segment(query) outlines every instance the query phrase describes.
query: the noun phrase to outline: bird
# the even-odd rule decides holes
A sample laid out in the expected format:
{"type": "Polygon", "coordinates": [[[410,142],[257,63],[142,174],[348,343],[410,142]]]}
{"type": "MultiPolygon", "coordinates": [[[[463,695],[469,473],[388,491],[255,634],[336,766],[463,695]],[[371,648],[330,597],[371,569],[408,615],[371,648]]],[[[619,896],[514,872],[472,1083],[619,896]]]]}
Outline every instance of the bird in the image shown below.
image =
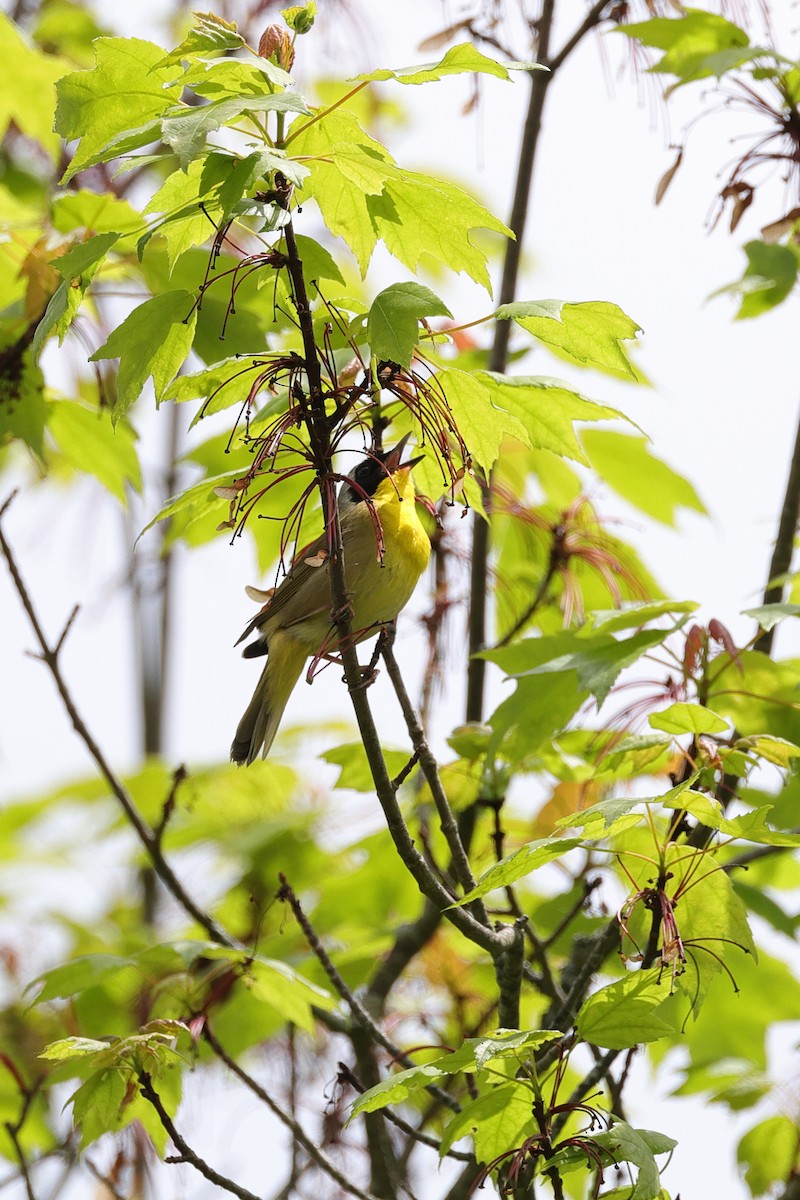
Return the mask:
{"type": "MultiPolygon", "coordinates": [[[[342,482],[337,498],[347,587],[352,608],[353,641],[365,640],[379,627],[391,623],[409,601],[430,558],[430,541],[419,518],[411,470],[424,456],[401,462],[408,435],[390,450],[369,453],[342,482]],[[380,525],[381,547],[375,517],[380,525]]],[[[267,661],[250,702],[236,730],[230,753],[232,763],[251,765],[260,754],[267,758],[287,703],[309,656],[325,656],[338,645],[333,617],[326,536],[322,535],[296,558],[286,576],[244,630],[237,645],[255,633],[258,637],[242,651],[245,658],[267,655],[267,661]]],[[[251,597],[263,599],[266,593],[247,589],[251,597]]]]}

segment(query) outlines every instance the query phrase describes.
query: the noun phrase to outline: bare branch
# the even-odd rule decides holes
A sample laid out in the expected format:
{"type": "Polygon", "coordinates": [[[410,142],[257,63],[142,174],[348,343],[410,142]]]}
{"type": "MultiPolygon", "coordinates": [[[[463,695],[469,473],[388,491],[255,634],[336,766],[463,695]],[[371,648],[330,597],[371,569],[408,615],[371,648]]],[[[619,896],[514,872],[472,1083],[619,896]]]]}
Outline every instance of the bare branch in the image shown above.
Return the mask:
{"type": "MultiPolygon", "coordinates": [[[[778,603],[782,600],[784,592],[784,582],[772,582],[783,578],[790,569],[800,511],[800,423],[798,423],[794,448],[780,516],[778,530],[769,569],[767,584],[763,596],[762,604],[778,603]]],[[[769,656],[772,651],[776,626],[769,630],[761,632],[754,647],[769,656]]]]}
{"type": "MultiPolygon", "coordinates": [[[[235,947],[236,943],[189,895],[162,853],[158,838],[141,816],[130,794],[113,770],[78,711],[59,665],[58,652],[71,622],[72,616],[56,646],[52,647],[47,639],[30,595],[18,568],[10,546],[0,524],[0,549],[6,561],[15,587],[40,649],[40,657],[49,670],[74,729],[86,748],[113,795],[119,803],[148,855],[156,873],[164,885],[188,915],[218,944],[235,947]]],[[[0,511],[0,518],[8,506],[8,500],[0,511]]]]}
{"type": "MultiPolygon", "coordinates": [[[[287,902],[303,932],[310,947],[322,965],[333,987],[345,1001],[359,1024],[371,1035],[373,1040],[387,1051],[395,1061],[407,1067],[415,1067],[414,1061],[387,1036],[347,985],[322,945],[285,876],[280,873],[281,886],[276,898],[287,902]]],[[[454,1111],[459,1111],[459,1105],[442,1089],[432,1086],[428,1090],[454,1111]]]]}
{"type": "Polygon", "coordinates": [[[520,1027],[520,994],[523,975],[524,951],[524,934],[527,918],[523,916],[517,919],[513,926],[506,926],[502,932],[506,935],[507,943],[505,951],[495,959],[495,967],[499,991],[499,1023],[501,1028],[516,1029],[520,1027]]]}
{"type": "MultiPolygon", "coordinates": [[[[382,646],[382,655],[402,711],[413,747],[430,790],[451,855],[454,872],[465,893],[475,888],[475,882],[453,813],[441,782],[437,762],[428,744],[419,718],[411,701],[393,651],[393,636],[386,636],[382,646]]],[[[472,906],[477,920],[488,927],[489,921],[483,902],[478,900],[472,906]]]]}
{"type": "Polygon", "coordinates": [[[251,1076],[226,1052],[206,1021],[202,1035],[216,1056],[287,1128],[295,1140],[300,1144],[311,1159],[345,1191],[359,1200],[377,1200],[373,1196],[359,1188],[345,1175],[341,1172],[305,1132],[300,1124],[277,1104],[260,1084],[251,1076]]]}
{"type": "Polygon", "coordinates": [[[179,1133],[152,1085],[152,1081],[147,1073],[143,1072],[139,1075],[139,1084],[142,1094],[155,1110],[163,1126],[180,1154],[167,1157],[164,1161],[172,1163],[186,1163],[192,1166],[207,1179],[218,1187],[235,1195],[242,1200],[261,1200],[255,1194],[215,1170],[190,1147],[179,1133]]]}
{"type": "MultiPolygon", "coordinates": [[[[385,1118],[395,1125],[415,1141],[435,1149],[441,1154],[441,1145],[439,1140],[425,1133],[420,1129],[415,1127],[393,1112],[390,1108],[386,1107],[379,1111],[385,1118]]],[[[341,1062],[337,1064],[340,1075],[352,1088],[360,1094],[365,1090],[362,1084],[346,1065],[341,1062]]],[[[446,1152],[446,1157],[476,1165],[474,1155],[452,1149],[446,1152]]]]}

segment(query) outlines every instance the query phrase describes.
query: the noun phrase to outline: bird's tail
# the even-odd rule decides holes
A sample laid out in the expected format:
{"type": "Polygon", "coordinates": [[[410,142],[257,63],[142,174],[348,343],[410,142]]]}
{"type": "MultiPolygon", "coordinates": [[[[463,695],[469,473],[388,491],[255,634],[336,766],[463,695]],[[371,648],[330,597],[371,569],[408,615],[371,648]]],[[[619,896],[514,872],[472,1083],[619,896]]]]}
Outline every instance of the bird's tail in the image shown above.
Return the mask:
{"type": "Polygon", "coordinates": [[[279,629],[271,634],[269,641],[269,656],[252,698],[238,726],[231,748],[230,757],[234,763],[250,765],[263,750],[263,757],[267,756],[275,737],[288,700],[301,674],[308,655],[307,647],[279,629]]]}

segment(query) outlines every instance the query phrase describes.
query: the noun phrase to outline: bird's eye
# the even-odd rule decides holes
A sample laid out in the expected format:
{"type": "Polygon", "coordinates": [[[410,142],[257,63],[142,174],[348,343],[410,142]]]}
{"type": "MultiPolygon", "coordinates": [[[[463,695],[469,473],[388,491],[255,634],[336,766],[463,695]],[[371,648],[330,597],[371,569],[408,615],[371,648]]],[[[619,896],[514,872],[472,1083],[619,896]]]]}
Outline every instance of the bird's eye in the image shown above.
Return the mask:
{"type": "MultiPolygon", "coordinates": [[[[379,459],[368,457],[358,464],[352,474],[353,482],[368,496],[372,496],[387,473],[379,459]]],[[[360,493],[355,493],[356,499],[364,499],[360,493]]]]}

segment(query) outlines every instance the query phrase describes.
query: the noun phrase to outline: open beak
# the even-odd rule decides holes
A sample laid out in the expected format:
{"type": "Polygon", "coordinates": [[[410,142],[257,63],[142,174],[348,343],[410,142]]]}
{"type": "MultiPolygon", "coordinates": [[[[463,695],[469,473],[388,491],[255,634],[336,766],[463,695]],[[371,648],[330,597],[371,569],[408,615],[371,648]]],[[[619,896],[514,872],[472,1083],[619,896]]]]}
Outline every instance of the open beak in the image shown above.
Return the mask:
{"type": "Polygon", "coordinates": [[[406,462],[401,461],[407,443],[411,434],[406,434],[388,453],[383,461],[387,474],[392,474],[403,469],[410,469],[423,460],[424,455],[418,455],[406,462]]]}

